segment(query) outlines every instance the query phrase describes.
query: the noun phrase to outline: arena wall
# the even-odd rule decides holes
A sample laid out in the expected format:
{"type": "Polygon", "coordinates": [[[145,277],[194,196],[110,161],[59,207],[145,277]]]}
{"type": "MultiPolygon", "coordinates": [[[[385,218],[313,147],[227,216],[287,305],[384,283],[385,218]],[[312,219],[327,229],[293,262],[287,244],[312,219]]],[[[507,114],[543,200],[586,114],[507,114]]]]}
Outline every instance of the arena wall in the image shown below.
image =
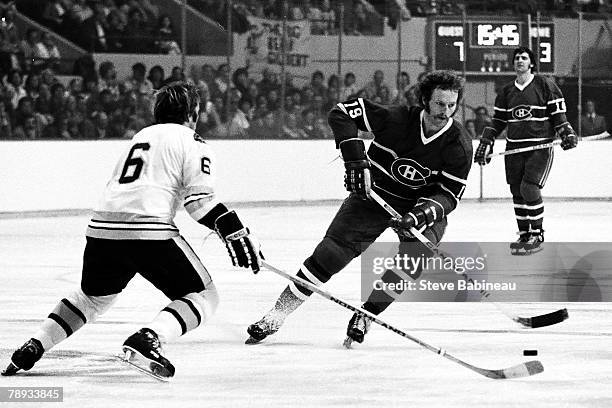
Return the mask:
{"type": "MultiPolygon", "coordinates": [[[[116,159],[130,141],[62,141],[2,142],[0,150],[0,212],[13,212],[76,209],[85,209],[93,207],[113,169],[116,159]]],[[[294,141],[214,140],[211,143],[217,155],[219,198],[229,202],[307,201],[342,199],[346,195],[342,184],[343,168],[342,160],[334,160],[338,155],[332,140],[294,141]]],[[[546,197],[612,198],[612,180],[608,154],[612,149],[612,141],[583,142],[576,149],[565,152],[558,148],[555,151],[555,161],[544,193],[546,197]]],[[[503,158],[498,157],[483,169],[483,198],[510,198],[505,181],[503,158]]],[[[480,196],[480,169],[476,164],[471,171],[464,198],[473,199],[480,196]]],[[[504,148],[501,141],[494,146],[496,151],[504,148]]]]}

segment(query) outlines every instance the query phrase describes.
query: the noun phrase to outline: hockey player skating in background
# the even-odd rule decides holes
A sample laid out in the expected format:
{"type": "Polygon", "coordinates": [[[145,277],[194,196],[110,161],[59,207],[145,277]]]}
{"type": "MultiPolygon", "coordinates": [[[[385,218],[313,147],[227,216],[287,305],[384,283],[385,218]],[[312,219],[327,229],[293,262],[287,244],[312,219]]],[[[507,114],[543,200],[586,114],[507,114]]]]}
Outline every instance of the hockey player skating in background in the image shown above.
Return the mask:
{"type": "Polygon", "coordinates": [[[173,377],[175,368],[163,355],[160,343],[169,341],[199,326],[213,314],[218,302],[217,291],[209,273],[174,224],[174,217],[178,206],[182,203],[190,215],[201,224],[217,232],[226,245],[234,264],[257,271],[260,267],[260,254],[257,245],[234,211],[229,210],[215,198],[214,183],[216,162],[210,147],[194,131],[198,116],[200,99],[195,86],[175,81],[157,92],[154,110],[155,124],[140,131],[120,158],[87,229],[80,289],[60,301],[32,338],[14,352],[10,363],[2,375],[10,375],[32,368],[45,352],[106,311],[132,278],[139,273],[172,301],[150,323],[126,339],[122,347],[125,354],[132,355],[133,363],[160,377],[173,377]]]}
{"type": "MultiPolygon", "coordinates": [[[[401,241],[418,242],[407,231],[412,227],[419,229],[430,240],[437,243],[442,238],[447,222],[447,215],[454,210],[464,191],[472,159],[472,144],[464,129],[452,117],[463,92],[463,81],[451,72],[438,71],[427,74],[419,84],[422,107],[384,107],[360,98],[341,102],[329,112],[329,122],[345,164],[345,185],[351,193],[344,201],[323,238],[310,257],[305,260],[297,276],[316,285],[322,285],[347,265],[392,224],[401,241]],[[368,197],[371,188],[405,216],[400,220],[392,220],[386,211],[368,197]],[[358,136],[358,130],[373,132],[374,139],[366,155],[364,143],[358,136]]],[[[278,330],[287,316],[299,307],[313,293],[306,288],[290,283],[280,295],[273,308],[262,319],[248,327],[247,331],[250,336],[246,343],[257,343],[278,330]]],[[[362,308],[377,315],[385,310],[394,300],[391,296],[377,291],[372,293],[362,308]]],[[[361,342],[371,322],[365,316],[354,314],[346,331],[350,339],[361,342]]]]}
{"type": "MultiPolygon", "coordinates": [[[[507,150],[552,142],[556,131],[562,139],[561,147],[565,150],[576,147],[578,141],[574,131],[567,120],[565,100],[560,90],[553,81],[543,76],[533,74],[535,59],[533,52],[528,47],[520,47],[514,50],[513,57],[514,68],[517,76],[513,82],[506,84],[496,98],[493,127],[485,127],[474,158],[475,162],[484,165],[490,162],[488,155],[492,152],[495,139],[507,126],[506,146],[507,150]]],[[[510,245],[512,254],[527,254],[539,251],[544,240],[543,220],[544,208],[541,193],[553,163],[553,148],[546,148],[505,156],[506,181],[510,186],[518,229],[519,239],[510,245]]]]}

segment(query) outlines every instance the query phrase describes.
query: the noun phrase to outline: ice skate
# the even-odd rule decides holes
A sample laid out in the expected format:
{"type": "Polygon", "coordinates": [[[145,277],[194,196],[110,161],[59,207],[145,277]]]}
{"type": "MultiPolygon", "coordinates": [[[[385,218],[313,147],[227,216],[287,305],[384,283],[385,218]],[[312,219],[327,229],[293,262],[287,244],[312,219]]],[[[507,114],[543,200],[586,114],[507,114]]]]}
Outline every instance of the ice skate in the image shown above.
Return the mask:
{"type": "Polygon", "coordinates": [[[543,249],[542,244],[544,240],[543,230],[535,230],[531,232],[528,241],[524,244],[524,248],[527,255],[541,251],[543,249]]]}
{"type": "Polygon", "coordinates": [[[123,355],[118,357],[135,368],[155,378],[166,381],[170,378],[174,376],[175,370],[174,366],[164,356],[158,336],[155,332],[146,328],[144,328],[127,338],[122,347],[123,355]]]}
{"type": "Polygon", "coordinates": [[[525,249],[525,245],[528,241],[530,237],[530,233],[526,232],[519,232],[519,237],[517,241],[510,244],[510,248],[512,256],[513,255],[524,255],[525,249]]]}
{"type": "Polygon", "coordinates": [[[1,374],[4,376],[11,376],[16,374],[20,370],[29,371],[42,356],[44,352],[43,346],[39,340],[32,338],[14,352],[11,358],[11,362],[1,374]]]}
{"type": "Polygon", "coordinates": [[[271,312],[266,314],[262,319],[252,324],[247,328],[247,332],[250,336],[245,342],[245,344],[255,344],[259,343],[269,336],[277,332],[283,323],[284,321],[280,314],[271,312]]]}
{"type": "Polygon", "coordinates": [[[362,343],[365,335],[369,330],[371,323],[371,319],[367,317],[362,314],[355,313],[350,320],[347,329],[347,336],[343,343],[344,347],[351,348],[353,342],[362,343]]]}

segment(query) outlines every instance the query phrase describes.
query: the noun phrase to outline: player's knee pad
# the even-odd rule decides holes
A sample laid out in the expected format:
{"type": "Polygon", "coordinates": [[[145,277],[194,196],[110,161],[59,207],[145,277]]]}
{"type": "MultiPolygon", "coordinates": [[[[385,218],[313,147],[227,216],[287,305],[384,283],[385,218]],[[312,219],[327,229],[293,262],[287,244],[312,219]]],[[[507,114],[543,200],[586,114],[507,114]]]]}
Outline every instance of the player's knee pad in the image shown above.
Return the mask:
{"type": "Polygon", "coordinates": [[[79,289],[60,301],[48,317],[53,320],[62,327],[68,336],[83,326],[84,324],[92,322],[100,315],[104,313],[112,304],[117,295],[101,296],[91,296],[85,295],[81,289],[79,289]]]}
{"type": "Polygon", "coordinates": [[[317,246],[312,254],[304,263],[310,272],[320,281],[324,283],[328,281],[332,276],[341,270],[353,259],[361,253],[357,251],[350,246],[326,236],[317,246]]]}
{"type": "Polygon", "coordinates": [[[539,201],[541,198],[541,190],[539,186],[533,183],[527,181],[523,181],[520,186],[520,191],[523,198],[527,203],[539,201]]]}
{"type": "Polygon", "coordinates": [[[99,316],[105,313],[112,305],[116,299],[117,294],[115,294],[104,296],[93,296],[87,295],[80,289],[69,296],[68,300],[72,301],[74,305],[84,314],[87,319],[87,322],[92,322],[99,316]]]}

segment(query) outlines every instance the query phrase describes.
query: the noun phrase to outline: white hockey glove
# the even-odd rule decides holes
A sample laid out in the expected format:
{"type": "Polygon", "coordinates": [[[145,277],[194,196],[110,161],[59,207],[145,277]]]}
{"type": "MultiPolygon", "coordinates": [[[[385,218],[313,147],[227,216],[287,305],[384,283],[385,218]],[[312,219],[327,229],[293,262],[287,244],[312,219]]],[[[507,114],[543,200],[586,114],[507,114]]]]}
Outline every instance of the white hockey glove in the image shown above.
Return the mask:
{"type": "Polygon", "coordinates": [[[234,210],[225,213],[218,217],[215,222],[215,230],[225,244],[229,253],[231,259],[234,266],[238,266],[246,268],[250,267],[255,275],[260,270],[263,257],[259,244],[252,234],[251,236],[249,229],[244,226],[238,217],[234,210]]]}

